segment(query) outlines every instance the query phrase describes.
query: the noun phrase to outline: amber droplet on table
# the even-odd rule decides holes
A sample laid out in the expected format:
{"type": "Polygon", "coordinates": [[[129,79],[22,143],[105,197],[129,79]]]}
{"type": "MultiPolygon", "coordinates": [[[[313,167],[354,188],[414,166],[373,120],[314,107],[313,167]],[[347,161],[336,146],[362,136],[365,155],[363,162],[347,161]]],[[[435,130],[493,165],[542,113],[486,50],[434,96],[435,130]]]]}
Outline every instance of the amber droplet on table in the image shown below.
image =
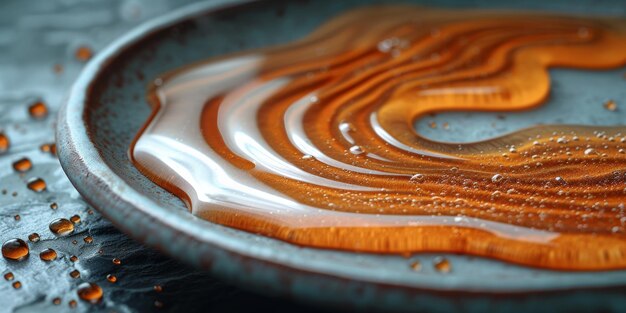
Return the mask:
{"type": "Polygon", "coordinates": [[[44,180],[40,178],[36,178],[31,180],[27,183],[27,187],[31,190],[35,192],[42,192],[46,190],[47,186],[44,180]]]}
{"type": "Polygon", "coordinates": [[[607,100],[604,104],[604,108],[610,111],[616,111],[617,109],[617,103],[613,100],[607,100]]]}
{"type": "Polygon", "coordinates": [[[113,283],[117,282],[117,278],[116,276],[112,274],[108,274],[106,277],[107,281],[111,282],[109,283],[113,283]]]}
{"type": "Polygon", "coordinates": [[[28,240],[34,243],[39,242],[40,240],[40,235],[36,233],[32,233],[28,236],[28,240]]]}
{"type": "Polygon", "coordinates": [[[49,225],[49,228],[52,233],[58,236],[65,236],[71,234],[74,230],[74,224],[70,221],[64,218],[54,219],[49,225]]]}
{"type": "Polygon", "coordinates": [[[452,265],[450,261],[446,258],[442,257],[439,257],[434,260],[434,267],[438,272],[446,274],[447,273],[451,272],[452,268],[452,265]]]}
{"type": "Polygon", "coordinates": [[[7,272],[9,273],[4,274],[4,279],[8,281],[12,281],[14,278],[14,274],[11,272],[7,272]]]}
{"type": "Polygon", "coordinates": [[[3,243],[2,248],[2,253],[3,257],[9,260],[16,261],[20,261],[28,257],[29,253],[29,247],[27,243],[21,239],[15,238],[17,239],[11,239],[3,243]]]}
{"type": "Polygon", "coordinates": [[[422,266],[421,262],[417,261],[415,261],[411,263],[410,266],[413,271],[421,271],[422,267],[422,266]]]}
{"type": "Polygon", "coordinates": [[[28,107],[28,111],[31,117],[37,119],[41,119],[46,117],[48,113],[48,111],[47,107],[45,103],[41,101],[37,101],[28,107]]]}
{"type": "Polygon", "coordinates": [[[61,303],[61,299],[57,297],[53,299],[52,302],[55,305],[60,305],[61,303]]]}
{"type": "Polygon", "coordinates": [[[114,258],[113,260],[112,258],[112,263],[116,265],[121,265],[121,260],[118,258],[114,258]]]}
{"type": "Polygon", "coordinates": [[[161,285],[154,285],[153,287],[154,291],[158,293],[162,292],[163,289],[161,285]]]}
{"type": "Polygon", "coordinates": [[[69,273],[70,277],[75,278],[75,279],[80,277],[80,272],[78,270],[74,270],[69,273]]]}
{"type": "Polygon", "coordinates": [[[76,59],[83,62],[87,61],[92,57],[93,53],[91,49],[87,46],[81,46],[76,49],[75,54],[76,59]]]}
{"type": "Polygon", "coordinates": [[[102,299],[103,295],[103,291],[101,287],[94,283],[83,283],[78,286],[77,293],[80,299],[92,303],[98,303],[102,299]]]}
{"type": "Polygon", "coordinates": [[[77,224],[81,222],[81,219],[79,215],[74,215],[70,217],[70,220],[73,224],[77,224]]]}
{"type": "Polygon", "coordinates": [[[53,249],[49,248],[40,252],[40,256],[41,260],[46,261],[52,261],[56,259],[57,257],[57,252],[53,249]]]}
{"type": "Polygon", "coordinates": [[[22,287],[22,283],[20,281],[16,281],[12,283],[12,287],[15,289],[20,289],[22,287]]]}
{"type": "MultiPolygon", "coordinates": [[[[392,254],[433,251],[476,255],[545,268],[575,270],[626,269],[626,236],[622,229],[626,156],[623,152],[625,127],[541,125],[482,142],[460,143],[430,141],[414,131],[416,121],[433,113],[447,111],[514,111],[534,109],[550,98],[550,69],[555,67],[591,70],[626,66],[626,20],[622,18],[582,17],[521,12],[434,9],[405,5],[384,5],[357,9],[331,19],[308,36],[291,44],[213,58],[164,73],[147,90],[154,112],[130,148],[131,161],[150,179],[183,199],[193,214],[215,223],[309,247],[392,254]]],[[[444,261],[441,272],[452,267],[444,261]]]]}
{"type": "Polygon", "coordinates": [[[29,158],[21,158],[13,163],[13,167],[15,171],[20,172],[25,172],[29,171],[32,167],[32,163],[29,158]]]}
{"type": "Polygon", "coordinates": [[[75,308],[77,305],[77,301],[75,300],[70,300],[68,303],[69,307],[71,308],[75,308]]]}
{"type": "Polygon", "coordinates": [[[76,262],[80,259],[75,255],[73,255],[68,259],[72,262],[76,262]]]}
{"type": "Polygon", "coordinates": [[[55,202],[53,203],[51,203],[50,206],[51,209],[56,210],[58,208],[58,204],[55,202]]]}
{"type": "Polygon", "coordinates": [[[40,146],[40,150],[43,152],[49,153],[53,155],[56,155],[56,144],[52,143],[46,143],[48,144],[43,144],[40,146]]]}
{"type": "Polygon", "coordinates": [[[88,244],[91,244],[93,241],[93,237],[89,236],[87,236],[83,238],[84,242],[88,244]]]}
{"type": "Polygon", "coordinates": [[[9,137],[2,133],[0,133],[0,154],[6,153],[5,152],[9,150],[10,144],[9,137]]]}

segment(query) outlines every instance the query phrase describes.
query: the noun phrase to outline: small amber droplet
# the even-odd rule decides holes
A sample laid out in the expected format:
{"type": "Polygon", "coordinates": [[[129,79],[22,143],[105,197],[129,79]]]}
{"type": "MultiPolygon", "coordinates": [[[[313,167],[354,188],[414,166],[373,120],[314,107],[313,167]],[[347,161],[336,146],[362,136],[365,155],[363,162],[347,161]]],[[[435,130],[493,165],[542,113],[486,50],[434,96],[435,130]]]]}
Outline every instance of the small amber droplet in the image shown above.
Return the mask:
{"type": "Polygon", "coordinates": [[[57,297],[58,298],[54,298],[52,301],[53,304],[56,305],[60,305],[61,303],[61,299],[57,297]]]}
{"type": "Polygon", "coordinates": [[[48,143],[50,144],[43,144],[40,146],[40,150],[43,152],[53,154],[51,155],[56,155],[56,144],[52,143],[48,143]]]}
{"type": "Polygon", "coordinates": [[[55,250],[48,248],[50,249],[46,249],[40,252],[40,258],[45,261],[52,261],[56,259],[57,257],[57,253],[55,250]]]}
{"type": "Polygon", "coordinates": [[[14,162],[13,165],[14,170],[18,172],[25,172],[29,171],[32,167],[32,163],[30,160],[30,159],[24,157],[14,162]]]}
{"type": "Polygon", "coordinates": [[[70,220],[73,224],[77,224],[81,222],[81,219],[79,215],[74,215],[70,217],[70,220]]]}
{"type": "Polygon", "coordinates": [[[163,289],[161,285],[154,285],[154,288],[153,286],[154,291],[159,293],[162,292],[163,289]]]}
{"type": "Polygon", "coordinates": [[[75,56],[77,60],[85,62],[91,58],[93,54],[92,50],[89,47],[85,46],[81,46],[77,48],[75,52],[75,56]]]}
{"type": "Polygon", "coordinates": [[[70,300],[68,303],[69,307],[71,308],[75,308],[77,305],[77,301],[75,300],[70,300]]]}
{"type": "Polygon", "coordinates": [[[51,205],[50,203],[50,208],[54,210],[56,210],[58,208],[58,204],[56,203],[52,203],[51,205]]]}
{"type": "Polygon", "coordinates": [[[4,279],[8,281],[12,281],[14,278],[14,274],[11,272],[7,272],[9,273],[4,274],[4,279]]]}
{"type": "Polygon", "coordinates": [[[155,300],[154,305],[157,308],[161,308],[163,307],[163,303],[161,301],[157,300],[155,300]]]}
{"type": "Polygon", "coordinates": [[[122,264],[121,263],[121,260],[117,258],[113,258],[115,259],[112,259],[113,264],[118,265],[122,264]]]}
{"type": "Polygon", "coordinates": [[[49,224],[49,228],[53,234],[60,236],[65,236],[73,232],[74,230],[74,224],[68,220],[64,218],[60,218],[53,221],[49,224]]]}
{"type": "Polygon", "coordinates": [[[31,117],[32,117],[36,119],[41,119],[47,116],[48,112],[47,106],[46,106],[44,102],[40,101],[37,101],[29,106],[28,111],[31,117]]]}
{"type": "Polygon", "coordinates": [[[93,242],[93,238],[91,236],[87,236],[83,238],[84,242],[89,244],[93,242]]]}
{"type": "Polygon", "coordinates": [[[422,267],[421,263],[419,261],[415,261],[411,263],[410,266],[413,271],[421,271],[422,267]]]}
{"type": "Polygon", "coordinates": [[[31,233],[28,237],[29,241],[33,242],[34,243],[38,242],[39,240],[40,242],[40,238],[39,234],[35,233],[31,233]]]}
{"type": "Polygon", "coordinates": [[[83,283],[78,286],[77,293],[80,299],[92,303],[98,303],[102,299],[103,293],[101,287],[94,283],[83,283]]]}
{"type": "Polygon", "coordinates": [[[12,285],[14,289],[20,289],[22,286],[21,282],[19,281],[14,281],[12,285]]]}
{"type": "Polygon", "coordinates": [[[17,221],[21,220],[21,216],[20,215],[16,215],[15,214],[14,219],[17,221]]]}
{"type": "Polygon", "coordinates": [[[434,259],[434,266],[436,270],[442,273],[447,273],[451,272],[452,268],[452,266],[449,260],[445,258],[441,257],[434,259]]]}
{"type": "Polygon", "coordinates": [[[4,258],[15,261],[20,261],[28,257],[29,253],[29,248],[28,244],[24,241],[16,238],[17,239],[11,239],[5,242],[2,246],[2,254],[4,258]]]}
{"type": "Polygon", "coordinates": [[[9,150],[10,144],[10,143],[9,139],[5,134],[1,133],[0,134],[0,154],[2,154],[9,150]]]}
{"type": "Polygon", "coordinates": [[[110,283],[114,283],[117,282],[117,278],[116,276],[112,274],[108,274],[106,277],[107,281],[112,282],[110,283]]]}
{"type": "Polygon", "coordinates": [[[40,178],[36,178],[28,182],[27,187],[31,190],[37,192],[42,192],[46,190],[46,184],[44,180],[40,178]]]}
{"type": "Polygon", "coordinates": [[[68,259],[72,262],[77,262],[79,259],[77,256],[73,255],[68,259]]]}
{"type": "Polygon", "coordinates": [[[75,279],[80,277],[80,272],[78,270],[74,270],[69,273],[70,277],[75,278],[75,279]]]}
{"type": "Polygon", "coordinates": [[[603,106],[604,106],[604,108],[610,111],[616,111],[617,109],[617,103],[613,100],[609,100],[605,102],[603,106]]]}

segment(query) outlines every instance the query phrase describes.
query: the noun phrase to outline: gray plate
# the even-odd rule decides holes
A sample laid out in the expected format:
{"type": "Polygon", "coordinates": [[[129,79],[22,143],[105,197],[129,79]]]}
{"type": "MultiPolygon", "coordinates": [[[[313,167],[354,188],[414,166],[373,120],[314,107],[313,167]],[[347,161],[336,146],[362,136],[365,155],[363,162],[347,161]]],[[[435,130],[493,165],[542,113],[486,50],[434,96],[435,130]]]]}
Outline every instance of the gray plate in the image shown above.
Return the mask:
{"type": "MultiPolygon", "coordinates": [[[[594,272],[558,272],[522,267],[486,259],[457,255],[444,255],[452,262],[453,270],[450,274],[437,273],[430,264],[442,254],[419,254],[409,257],[342,252],[305,248],[210,223],[192,216],[180,200],[151,182],[135,169],[126,155],[129,144],[150,113],[150,109],[144,98],[146,83],[165,71],[219,54],[291,41],[306,34],[328,18],[353,7],[376,1],[266,1],[233,5],[231,1],[211,1],[194,5],[143,25],[115,42],[91,61],[75,84],[67,103],[60,113],[57,134],[61,164],[78,191],[116,225],[134,238],[232,282],[255,290],[333,305],[348,305],[353,307],[405,310],[449,311],[457,310],[478,311],[493,308],[516,311],[541,310],[551,311],[592,310],[620,311],[625,309],[626,271],[594,272]],[[416,273],[408,265],[417,260],[423,264],[423,269],[416,273]]],[[[536,113],[515,114],[514,122],[497,127],[480,122],[491,118],[485,114],[449,113],[430,118],[452,125],[449,131],[435,132],[424,127],[427,119],[418,124],[416,128],[434,139],[453,140],[468,127],[473,130],[471,140],[482,139],[538,122],[554,122],[554,111],[573,104],[583,117],[580,124],[618,124],[626,120],[621,110],[605,118],[600,101],[590,106],[589,101],[602,100],[606,93],[622,89],[611,97],[617,100],[626,100],[620,71],[593,73],[564,70],[552,73],[556,83],[553,100],[536,113]],[[560,94],[577,93],[584,86],[586,95],[561,99],[560,94]],[[588,87],[590,81],[607,80],[598,91],[588,87]],[[553,113],[542,115],[541,110],[553,113]]],[[[576,12],[626,15],[626,5],[619,1],[607,1],[602,5],[595,5],[590,1],[515,2],[509,5],[493,0],[473,3],[481,7],[518,7],[576,12]]],[[[463,1],[427,1],[428,5],[459,6],[463,1]]]]}

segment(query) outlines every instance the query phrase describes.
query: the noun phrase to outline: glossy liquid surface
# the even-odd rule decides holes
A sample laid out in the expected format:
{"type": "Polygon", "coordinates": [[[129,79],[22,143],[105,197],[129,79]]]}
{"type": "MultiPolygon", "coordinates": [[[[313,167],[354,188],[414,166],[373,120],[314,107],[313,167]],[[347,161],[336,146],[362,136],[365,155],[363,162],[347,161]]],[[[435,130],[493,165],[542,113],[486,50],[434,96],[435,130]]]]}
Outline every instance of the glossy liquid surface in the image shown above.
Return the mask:
{"type": "Polygon", "coordinates": [[[413,131],[414,120],[432,112],[456,110],[505,111],[530,109],[543,103],[550,93],[549,67],[601,69],[626,65],[626,21],[618,19],[593,19],[525,13],[453,11],[404,6],[381,6],[354,10],[327,22],[305,39],[286,45],[208,60],[163,75],[148,90],[154,112],[130,149],[133,161],[148,177],[185,200],[194,215],[217,223],[306,246],[383,253],[400,253],[430,251],[465,253],[547,268],[584,270],[626,268],[625,204],[626,196],[626,129],[619,127],[547,126],[535,127],[481,143],[457,144],[429,141],[413,131]]]}

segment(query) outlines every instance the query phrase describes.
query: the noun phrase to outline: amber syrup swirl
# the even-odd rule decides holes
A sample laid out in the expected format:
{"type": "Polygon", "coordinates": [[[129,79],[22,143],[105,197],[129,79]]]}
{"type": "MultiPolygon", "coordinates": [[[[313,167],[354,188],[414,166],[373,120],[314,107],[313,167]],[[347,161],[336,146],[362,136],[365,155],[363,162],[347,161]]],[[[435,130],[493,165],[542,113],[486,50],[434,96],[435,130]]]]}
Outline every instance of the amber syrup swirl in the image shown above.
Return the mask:
{"type": "Polygon", "coordinates": [[[448,252],[490,257],[525,265],[568,270],[592,270],[626,268],[626,153],[626,130],[622,127],[592,127],[569,125],[538,126],[486,141],[459,144],[431,141],[415,133],[415,121],[426,114],[444,111],[506,111],[535,109],[549,97],[550,86],[549,68],[606,69],[626,65],[626,20],[614,18],[588,18],[532,13],[444,10],[399,5],[366,7],[333,18],[307,37],[290,44],[215,58],[166,73],[148,89],[154,112],[130,149],[134,164],[152,180],[185,200],[192,213],[206,220],[304,246],[381,253],[448,252]]]}

